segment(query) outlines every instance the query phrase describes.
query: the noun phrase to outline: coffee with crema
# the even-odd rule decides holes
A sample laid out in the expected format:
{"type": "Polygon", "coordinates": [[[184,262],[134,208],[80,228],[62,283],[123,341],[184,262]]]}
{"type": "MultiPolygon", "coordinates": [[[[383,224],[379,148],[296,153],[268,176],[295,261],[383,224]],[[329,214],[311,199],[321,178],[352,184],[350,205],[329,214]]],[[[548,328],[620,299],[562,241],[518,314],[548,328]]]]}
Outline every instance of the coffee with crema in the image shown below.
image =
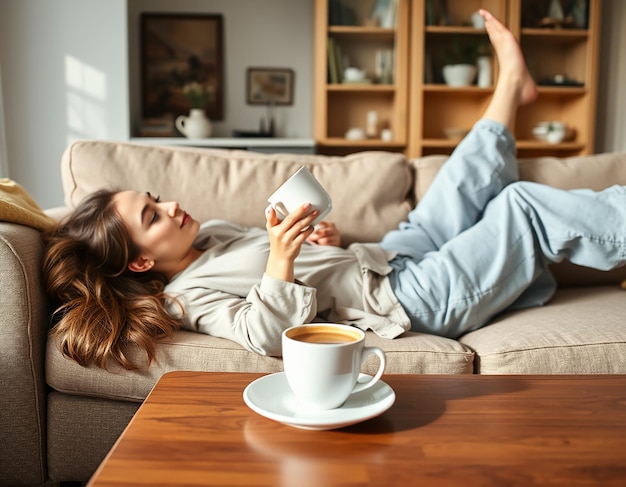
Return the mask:
{"type": "Polygon", "coordinates": [[[348,343],[358,341],[361,337],[357,331],[353,333],[335,329],[330,327],[320,326],[309,326],[299,330],[295,329],[288,335],[291,339],[303,342],[311,343],[328,344],[348,343]]]}
{"type": "Polygon", "coordinates": [[[320,323],[295,326],[282,331],[282,352],[284,371],[289,386],[295,397],[301,404],[315,409],[326,410],[340,407],[351,394],[363,391],[377,383],[385,369],[385,358],[383,350],[378,347],[365,347],[365,333],[361,329],[343,324],[320,323]],[[360,381],[360,369],[365,360],[373,354],[379,358],[379,366],[375,375],[364,381],[360,381]]]}

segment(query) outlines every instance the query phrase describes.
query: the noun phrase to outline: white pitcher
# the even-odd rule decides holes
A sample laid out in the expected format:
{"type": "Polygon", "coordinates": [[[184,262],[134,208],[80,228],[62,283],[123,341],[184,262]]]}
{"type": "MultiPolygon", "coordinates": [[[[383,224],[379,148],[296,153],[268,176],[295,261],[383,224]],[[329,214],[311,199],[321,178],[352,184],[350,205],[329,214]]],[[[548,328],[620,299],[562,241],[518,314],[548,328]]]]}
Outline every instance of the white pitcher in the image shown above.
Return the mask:
{"type": "Polygon", "coordinates": [[[212,126],[211,121],[207,118],[203,109],[194,108],[190,110],[189,116],[182,115],[177,117],[175,121],[176,128],[187,138],[205,138],[210,136],[212,131],[212,126]]]}

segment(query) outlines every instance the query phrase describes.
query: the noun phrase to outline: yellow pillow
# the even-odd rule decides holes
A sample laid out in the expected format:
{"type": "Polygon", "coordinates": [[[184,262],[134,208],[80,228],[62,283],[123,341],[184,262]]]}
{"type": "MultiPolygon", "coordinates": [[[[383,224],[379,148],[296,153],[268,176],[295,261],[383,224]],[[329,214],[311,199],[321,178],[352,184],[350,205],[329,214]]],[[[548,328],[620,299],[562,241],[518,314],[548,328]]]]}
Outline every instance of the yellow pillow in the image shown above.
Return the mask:
{"type": "Polygon", "coordinates": [[[32,227],[39,230],[45,230],[55,225],[55,220],[45,214],[29,194],[17,183],[7,178],[0,178],[0,221],[16,223],[32,227]]]}

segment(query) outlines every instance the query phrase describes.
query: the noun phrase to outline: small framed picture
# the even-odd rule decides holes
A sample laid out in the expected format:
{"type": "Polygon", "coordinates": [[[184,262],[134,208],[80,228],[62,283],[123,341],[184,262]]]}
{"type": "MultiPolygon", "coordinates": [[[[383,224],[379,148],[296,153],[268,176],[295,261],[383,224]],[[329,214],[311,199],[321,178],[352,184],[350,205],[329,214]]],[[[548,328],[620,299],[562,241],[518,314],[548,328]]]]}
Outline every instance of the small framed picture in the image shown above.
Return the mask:
{"type": "Polygon", "coordinates": [[[269,104],[282,105],[293,105],[294,73],[292,69],[282,68],[265,68],[251,67],[247,69],[246,98],[248,104],[257,105],[265,105],[269,104]]]}

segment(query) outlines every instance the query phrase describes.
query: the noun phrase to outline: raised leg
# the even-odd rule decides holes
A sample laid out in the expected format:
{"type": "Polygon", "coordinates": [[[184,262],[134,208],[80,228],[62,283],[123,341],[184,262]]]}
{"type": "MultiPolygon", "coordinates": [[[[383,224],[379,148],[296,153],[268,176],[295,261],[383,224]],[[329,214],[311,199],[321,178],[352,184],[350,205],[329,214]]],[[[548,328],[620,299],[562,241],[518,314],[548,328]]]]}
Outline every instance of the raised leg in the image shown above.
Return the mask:
{"type": "Polygon", "coordinates": [[[408,216],[407,221],[401,223],[397,229],[387,233],[380,244],[385,250],[393,251],[416,260],[423,258],[426,253],[437,250],[448,241],[474,224],[482,215],[485,205],[507,185],[519,179],[514,140],[507,129],[499,123],[481,119],[455,150],[439,171],[427,192],[408,216]]]}
{"type": "Polygon", "coordinates": [[[536,97],[536,85],[528,73],[520,48],[511,32],[487,11],[480,10],[486,22],[486,27],[500,65],[500,74],[492,99],[483,116],[442,167],[425,196],[398,229],[387,234],[381,243],[383,248],[419,260],[428,252],[439,249],[446,242],[474,224],[481,216],[486,204],[508,184],[518,179],[518,173],[514,141],[511,134],[517,109],[521,105],[532,102],[536,97]]]}
{"type": "Polygon", "coordinates": [[[502,23],[486,10],[478,10],[485,20],[485,26],[499,63],[500,71],[492,99],[482,117],[504,124],[512,133],[514,130],[515,118],[518,107],[533,102],[537,96],[537,87],[528,70],[521,50],[513,35],[502,23]]]}
{"type": "Polygon", "coordinates": [[[626,189],[618,185],[601,192],[586,190],[565,191],[531,182],[517,182],[506,187],[488,206],[482,219],[472,227],[447,243],[438,251],[427,254],[424,259],[417,261],[406,258],[394,261],[395,272],[390,276],[394,291],[410,317],[413,330],[426,332],[455,338],[484,325],[495,315],[515,304],[529,288],[533,291],[533,297],[526,296],[526,305],[541,304],[550,298],[555,289],[544,279],[548,263],[567,259],[579,265],[605,270],[626,264],[626,189]],[[543,285],[535,285],[540,280],[543,285]]]}

